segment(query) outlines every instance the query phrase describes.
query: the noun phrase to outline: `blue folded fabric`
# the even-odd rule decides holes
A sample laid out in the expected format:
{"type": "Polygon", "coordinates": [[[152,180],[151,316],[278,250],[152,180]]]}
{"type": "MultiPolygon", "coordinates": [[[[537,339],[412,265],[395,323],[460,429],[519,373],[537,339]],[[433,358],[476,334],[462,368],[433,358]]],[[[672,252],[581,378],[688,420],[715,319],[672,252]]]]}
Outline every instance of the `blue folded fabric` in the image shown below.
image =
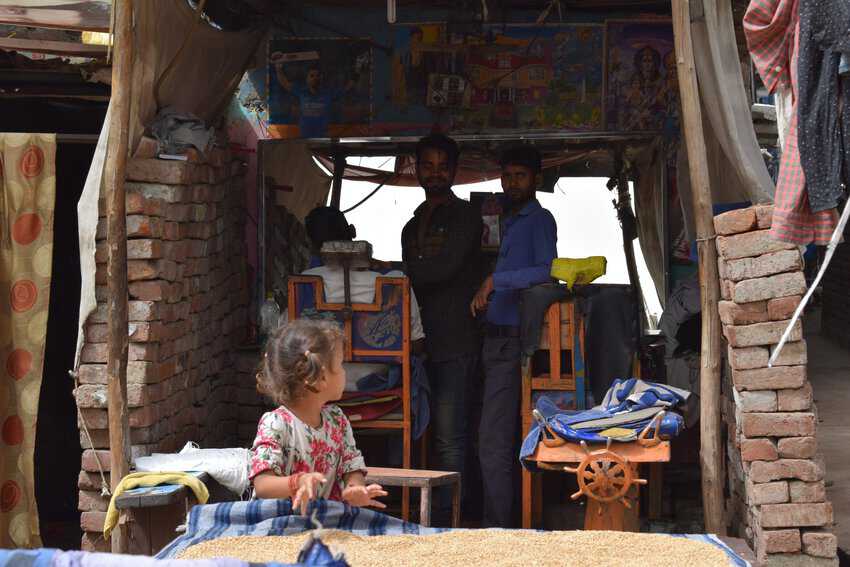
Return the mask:
{"type": "MultiPolygon", "coordinates": [[[[599,406],[586,411],[563,411],[544,395],[537,401],[536,408],[552,432],[570,442],[606,443],[609,438],[598,434],[611,427],[631,429],[638,432],[650,424],[659,411],[672,409],[684,404],[691,393],[666,385],[643,381],[635,378],[615,380],[599,406]]],[[[535,422],[522,444],[519,457],[523,466],[530,470],[537,470],[536,462],[528,460],[534,453],[542,435],[551,435],[535,422]]],[[[684,427],[684,421],[678,413],[667,412],[661,420],[659,435],[672,438],[678,435],[684,427]]]]}
{"type": "MultiPolygon", "coordinates": [[[[430,389],[424,361],[420,356],[411,355],[411,411],[413,419],[412,435],[414,439],[418,439],[424,432],[430,420],[430,407],[429,403],[430,389]]],[[[390,366],[388,374],[370,374],[359,379],[356,384],[359,392],[371,392],[382,391],[399,387],[402,381],[402,367],[395,364],[390,366]]]]}

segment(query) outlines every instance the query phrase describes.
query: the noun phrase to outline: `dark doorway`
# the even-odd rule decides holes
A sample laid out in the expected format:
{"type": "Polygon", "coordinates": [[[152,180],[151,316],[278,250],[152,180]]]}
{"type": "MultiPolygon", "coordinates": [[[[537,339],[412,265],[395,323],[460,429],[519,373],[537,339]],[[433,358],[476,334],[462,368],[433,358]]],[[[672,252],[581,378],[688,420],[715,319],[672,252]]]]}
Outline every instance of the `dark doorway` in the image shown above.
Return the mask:
{"type": "Polygon", "coordinates": [[[77,333],[81,280],[76,206],[82,191],[95,148],[93,144],[59,143],[56,158],[57,182],[54,221],[54,240],[51,291],[42,386],[40,394],[35,454],[36,495],[43,543],[45,547],[68,549],[80,548],[81,535],[77,485],[82,453],[75,400],[73,394],[74,383],[68,372],[73,368],[77,333]]]}

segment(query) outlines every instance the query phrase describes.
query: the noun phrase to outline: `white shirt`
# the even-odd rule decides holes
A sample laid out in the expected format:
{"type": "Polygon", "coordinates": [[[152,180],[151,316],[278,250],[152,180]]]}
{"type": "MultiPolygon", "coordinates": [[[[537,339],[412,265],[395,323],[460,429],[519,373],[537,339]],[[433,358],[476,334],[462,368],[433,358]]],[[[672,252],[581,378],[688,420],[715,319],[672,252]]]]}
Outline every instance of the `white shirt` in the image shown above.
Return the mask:
{"type": "MultiPolygon", "coordinates": [[[[375,298],[375,282],[378,277],[404,277],[404,273],[400,271],[393,271],[383,274],[373,271],[351,269],[350,274],[351,303],[372,303],[375,298]]],[[[312,276],[319,276],[323,279],[325,301],[332,303],[344,303],[345,299],[344,278],[342,267],[321,266],[304,271],[301,275],[312,276]]],[[[415,341],[425,338],[425,334],[422,326],[419,308],[415,295],[411,289],[410,295],[411,339],[415,341]]]]}

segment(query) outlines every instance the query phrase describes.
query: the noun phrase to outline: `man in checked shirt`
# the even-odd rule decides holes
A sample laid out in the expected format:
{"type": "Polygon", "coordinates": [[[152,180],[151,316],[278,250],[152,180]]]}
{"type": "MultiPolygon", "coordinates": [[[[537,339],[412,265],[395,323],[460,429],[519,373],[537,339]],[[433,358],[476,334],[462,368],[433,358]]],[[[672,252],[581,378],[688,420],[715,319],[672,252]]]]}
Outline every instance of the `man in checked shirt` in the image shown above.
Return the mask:
{"type": "MultiPolygon", "coordinates": [[[[417,177],[425,192],[425,200],[417,209],[402,231],[402,246],[405,268],[420,304],[422,321],[425,331],[432,404],[431,424],[437,461],[434,468],[464,473],[464,465],[470,441],[467,431],[474,430],[467,417],[470,403],[470,393],[478,368],[480,349],[479,331],[469,307],[480,280],[482,220],[469,203],[456,197],[452,190],[459,157],[458,145],[451,139],[442,135],[431,135],[420,140],[416,147],[417,177]]],[[[437,494],[438,516],[447,517],[451,509],[451,494],[446,488],[437,494]]]]}

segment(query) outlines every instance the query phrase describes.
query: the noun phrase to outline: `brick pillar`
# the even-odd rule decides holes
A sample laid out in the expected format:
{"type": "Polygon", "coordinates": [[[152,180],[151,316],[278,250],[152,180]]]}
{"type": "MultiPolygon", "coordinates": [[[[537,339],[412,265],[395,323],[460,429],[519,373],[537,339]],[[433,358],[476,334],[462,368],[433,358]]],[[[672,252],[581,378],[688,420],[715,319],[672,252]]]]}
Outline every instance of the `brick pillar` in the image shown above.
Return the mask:
{"type": "Polygon", "coordinates": [[[837,565],[835,536],[829,532],[833,519],[832,505],[826,500],[823,461],[817,455],[816,428],[817,418],[806,370],[807,354],[801,323],[797,324],[774,367],[767,368],[768,359],[806,290],[801,254],[796,246],[771,240],[768,236],[772,213],[772,207],[759,206],[729,212],[715,217],[722,298],[719,308],[724,334],[728,343],[728,375],[724,396],[724,415],[727,426],[730,523],[746,534],[753,544],[759,559],[769,565],[837,565]]]}
{"type": "MultiPolygon", "coordinates": [[[[128,399],[133,457],[158,452],[176,452],[190,439],[207,448],[237,445],[236,376],[233,357],[235,347],[246,340],[247,298],[244,241],[244,196],[240,162],[232,161],[227,151],[215,149],[206,163],[137,159],[128,162],[127,205],[129,302],[129,328],[128,399]]],[[[98,226],[97,275],[98,308],[88,321],[76,396],[80,421],[84,421],[92,439],[87,438],[81,423],[81,444],[85,450],[79,482],[79,507],[82,512],[83,549],[108,549],[101,532],[107,501],[101,494],[97,455],[108,477],[109,468],[106,393],[105,217],[98,226]]]]}

